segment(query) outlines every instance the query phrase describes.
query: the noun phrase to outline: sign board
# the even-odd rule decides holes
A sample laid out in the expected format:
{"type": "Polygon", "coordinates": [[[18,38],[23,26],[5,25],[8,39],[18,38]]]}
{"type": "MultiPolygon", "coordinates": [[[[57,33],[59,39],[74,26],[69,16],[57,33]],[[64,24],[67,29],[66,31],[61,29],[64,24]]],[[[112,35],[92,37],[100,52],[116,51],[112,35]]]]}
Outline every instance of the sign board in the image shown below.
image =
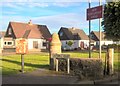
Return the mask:
{"type": "Polygon", "coordinates": [[[19,54],[26,54],[28,51],[28,46],[27,39],[21,38],[17,39],[16,40],[16,53],[19,54]]]}
{"type": "Polygon", "coordinates": [[[88,8],[87,11],[87,20],[98,19],[98,18],[102,18],[102,6],[96,6],[98,7],[88,8]]]}

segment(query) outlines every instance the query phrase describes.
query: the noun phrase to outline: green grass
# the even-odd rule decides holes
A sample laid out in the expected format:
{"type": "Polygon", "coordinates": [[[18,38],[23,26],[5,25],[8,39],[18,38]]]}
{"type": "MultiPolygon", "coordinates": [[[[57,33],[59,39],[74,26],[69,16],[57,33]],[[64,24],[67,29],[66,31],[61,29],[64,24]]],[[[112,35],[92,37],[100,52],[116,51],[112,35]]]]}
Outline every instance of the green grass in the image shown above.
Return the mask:
{"type": "MultiPolygon", "coordinates": [[[[49,54],[47,53],[39,53],[35,54],[28,54],[24,55],[24,60],[25,64],[24,68],[25,72],[30,72],[38,68],[44,68],[48,69],[49,67],[49,54]]],[[[6,56],[2,56],[2,66],[1,64],[2,68],[2,74],[5,75],[10,75],[20,73],[19,70],[21,70],[21,56],[19,55],[4,55],[6,56]]],[[[77,57],[80,58],[87,58],[89,57],[89,53],[87,52],[72,51],[70,52],[62,52],[65,54],[70,54],[71,58],[77,57]]],[[[114,56],[114,64],[115,68],[114,66],[115,70],[119,71],[118,70],[118,66],[120,70],[120,62],[118,62],[118,53],[115,53],[114,56]]],[[[97,58],[99,57],[99,53],[97,52],[92,52],[91,54],[92,58],[97,58]]],[[[104,62],[105,56],[105,52],[102,52],[102,59],[104,62]]]]}
{"type": "MultiPolygon", "coordinates": [[[[48,53],[43,53],[45,54],[41,53],[39,54],[30,54],[24,55],[24,63],[25,61],[24,71],[27,72],[32,71],[38,68],[48,68],[49,66],[49,57],[48,53]]],[[[19,72],[21,69],[21,55],[6,55],[8,56],[3,56],[2,59],[2,74],[4,75],[15,74],[19,73],[19,72]]]]}

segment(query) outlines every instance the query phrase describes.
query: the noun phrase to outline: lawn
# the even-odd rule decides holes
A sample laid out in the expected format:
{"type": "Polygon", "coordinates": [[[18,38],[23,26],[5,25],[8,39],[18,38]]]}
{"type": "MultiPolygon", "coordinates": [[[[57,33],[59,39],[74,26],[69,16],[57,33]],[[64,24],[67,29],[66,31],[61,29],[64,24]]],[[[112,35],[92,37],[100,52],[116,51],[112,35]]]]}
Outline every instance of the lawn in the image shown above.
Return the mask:
{"type": "MultiPolygon", "coordinates": [[[[37,54],[28,54],[24,55],[24,60],[25,64],[24,68],[25,72],[27,72],[35,70],[37,68],[48,68],[49,67],[48,63],[49,65],[49,54],[47,53],[41,53],[37,54]]],[[[2,56],[2,74],[5,75],[13,74],[20,73],[19,70],[20,72],[21,66],[21,56],[19,55],[5,55],[7,56],[2,56]]]]}
{"type": "MultiPolygon", "coordinates": [[[[24,59],[25,65],[24,70],[25,68],[25,72],[30,72],[38,68],[44,68],[49,69],[49,54],[47,53],[39,53],[35,54],[28,54],[24,55],[24,59]]],[[[8,75],[20,73],[19,71],[21,68],[21,56],[19,55],[5,55],[3,56],[2,57],[2,66],[1,64],[2,68],[2,71],[3,75],[8,75]]],[[[71,58],[77,57],[82,58],[88,58],[89,56],[88,52],[80,52],[76,51],[72,52],[74,51],[68,52],[68,51],[66,52],[62,52],[65,54],[70,54],[71,58]]],[[[114,60],[115,70],[118,70],[118,65],[120,69],[120,61],[118,64],[118,53],[115,53],[114,56],[114,60]]],[[[91,53],[92,57],[93,58],[98,58],[99,54],[98,52],[93,52],[91,53]]],[[[102,60],[104,61],[105,56],[105,52],[102,52],[102,60]]]]}

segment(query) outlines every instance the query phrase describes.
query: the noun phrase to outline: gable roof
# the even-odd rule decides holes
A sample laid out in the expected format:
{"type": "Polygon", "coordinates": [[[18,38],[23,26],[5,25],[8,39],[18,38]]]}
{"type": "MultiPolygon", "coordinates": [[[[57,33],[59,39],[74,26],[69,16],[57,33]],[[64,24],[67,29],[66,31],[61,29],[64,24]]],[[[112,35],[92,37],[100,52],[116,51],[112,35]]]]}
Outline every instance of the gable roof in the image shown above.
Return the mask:
{"type": "Polygon", "coordinates": [[[0,31],[0,38],[4,37],[5,35],[5,31],[0,31]]]}
{"type": "Polygon", "coordinates": [[[46,25],[42,25],[32,24],[17,22],[10,22],[8,28],[8,30],[10,26],[11,28],[12,29],[14,34],[16,38],[23,38],[21,37],[30,38],[45,38],[46,39],[51,37],[51,35],[46,25]]]}
{"type": "MultiPolygon", "coordinates": [[[[98,41],[100,40],[99,33],[99,31],[93,31],[90,33],[94,34],[95,38],[94,36],[93,40],[98,41]]],[[[106,39],[105,38],[105,33],[103,32],[101,32],[101,40],[108,40],[106,39]]]]}
{"type": "Polygon", "coordinates": [[[61,27],[60,31],[58,32],[59,36],[61,31],[65,34],[64,36],[60,36],[61,41],[62,40],[89,40],[88,36],[87,36],[83,30],[75,28],[69,28],[61,27]],[[67,38],[65,39],[65,35],[67,38]]]}

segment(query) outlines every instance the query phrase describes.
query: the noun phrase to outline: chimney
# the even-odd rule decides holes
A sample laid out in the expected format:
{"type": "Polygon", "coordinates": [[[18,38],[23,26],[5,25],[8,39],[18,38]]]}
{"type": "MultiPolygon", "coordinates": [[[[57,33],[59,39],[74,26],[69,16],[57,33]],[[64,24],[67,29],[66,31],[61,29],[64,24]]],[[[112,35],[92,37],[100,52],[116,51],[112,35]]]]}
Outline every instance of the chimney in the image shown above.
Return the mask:
{"type": "Polygon", "coordinates": [[[74,26],[73,28],[72,26],[72,30],[75,30],[74,26]]]}
{"type": "Polygon", "coordinates": [[[32,25],[32,20],[31,20],[27,23],[30,25],[32,25]]]}

